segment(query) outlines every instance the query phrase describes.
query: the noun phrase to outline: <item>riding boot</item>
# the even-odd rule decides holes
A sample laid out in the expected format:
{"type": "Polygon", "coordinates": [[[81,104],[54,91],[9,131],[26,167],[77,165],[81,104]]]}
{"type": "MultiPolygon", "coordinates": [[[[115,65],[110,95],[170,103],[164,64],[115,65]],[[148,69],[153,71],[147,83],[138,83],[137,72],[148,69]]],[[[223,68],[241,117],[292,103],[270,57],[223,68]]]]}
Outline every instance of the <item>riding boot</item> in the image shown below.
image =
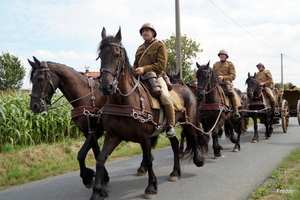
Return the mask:
{"type": "Polygon", "coordinates": [[[170,138],[176,136],[176,133],[174,128],[175,124],[175,113],[173,104],[172,103],[170,104],[164,105],[164,107],[166,115],[168,121],[168,125],[166,129],[166,134],[168,138],[170,138]]]}
{"type": "Polygon", "coordinates": [[[233,116],[234,120],[237,120],[241,117],[238,111],[238,106],[239,108],[238,104],[239,105],[237,101],[237,98],[234,96],[230,98],[232,103],[233,109],[233,116]]]}

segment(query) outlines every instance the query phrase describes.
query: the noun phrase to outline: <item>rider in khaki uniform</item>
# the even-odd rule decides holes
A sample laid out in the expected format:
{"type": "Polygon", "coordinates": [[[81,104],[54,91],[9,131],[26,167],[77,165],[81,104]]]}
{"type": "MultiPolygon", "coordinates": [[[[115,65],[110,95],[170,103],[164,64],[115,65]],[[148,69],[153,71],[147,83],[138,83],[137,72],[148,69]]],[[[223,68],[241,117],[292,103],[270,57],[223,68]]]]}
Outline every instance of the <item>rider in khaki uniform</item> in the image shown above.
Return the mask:
{"type": "MultiPolygon", "coordinates": [[[[258,68],[259,72],[257,72],[255,78],[257,82],[258,82],[261,87],[263,87],[263,90],[269,99],[271,104],[271,107],[272,111],[275,111],[275,100],[274,95],[270,88],[274,86],[274,84],[271,72],[269,70],[265,70],[265,68],[264,64],[260,63],[259,63],[255,66],[258,68]]],[[[274,113],[277,114],[279,113],[274,113]]]]}
{"type": "Polygon", "coordinates": [[[289,91],[297,91],[298,89],[295,84],[294,86],[292,83],[289,83],[289,91]]]}
{"type": "Polygon", "coordinates": [[[169,94],[167,85],[163,77],[165,75],[165,71],[167,63],[167,57],[168,59],[167,51],[166,47],[164,43],[155,39],[156,35],[156,31],[153,25],[149,23],[144,23],[139,31],[145,42],[141,45],[138,48],[135,55],[135,59],[133,67],[135,75],[143,75],[148,72],[155,72],[157,76],[157,82],[161,87],[161,92],[160,99],[164,107],[166,114],[168,122],[168,127],[167,125],[166,131],[167,137],[173,137],[177,134],[174,129],[175,123],[175,112],[173,104],[171,95],[169,94]]]}
{"type": "Polygon", "coordinates": [[[231,61],[227,61],[228,55],[227,51],[223,49],[219,52],[218,56],[220,57],[220,61],[216,62],[213,66],[213,70],[221,83],[222,88],[223,88],[225,93],[230,99],[232,103],[233,107],[233,117],[234,119],[238,119],[241,117],[238,111],[238,108],[242,106],[241,105],[240,99],[236,93],[233,86],[233,82],[232,82],[236,77],[236,73],[234,65],[231,61]]]}

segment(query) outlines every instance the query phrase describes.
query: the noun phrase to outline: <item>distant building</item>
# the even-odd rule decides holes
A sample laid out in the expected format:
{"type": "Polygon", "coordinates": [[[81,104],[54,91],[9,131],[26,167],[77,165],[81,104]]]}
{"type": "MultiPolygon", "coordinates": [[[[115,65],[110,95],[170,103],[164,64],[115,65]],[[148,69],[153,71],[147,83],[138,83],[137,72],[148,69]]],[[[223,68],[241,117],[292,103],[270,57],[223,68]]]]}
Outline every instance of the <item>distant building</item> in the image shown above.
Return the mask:
{"type": "Polygon", "coordinates": [[[96,78],[100,76],[100,72],[90,72],[89,69],[86,68],[86,70],[84,74],[86,74],[84,75],[90,78],[96,78]]]}

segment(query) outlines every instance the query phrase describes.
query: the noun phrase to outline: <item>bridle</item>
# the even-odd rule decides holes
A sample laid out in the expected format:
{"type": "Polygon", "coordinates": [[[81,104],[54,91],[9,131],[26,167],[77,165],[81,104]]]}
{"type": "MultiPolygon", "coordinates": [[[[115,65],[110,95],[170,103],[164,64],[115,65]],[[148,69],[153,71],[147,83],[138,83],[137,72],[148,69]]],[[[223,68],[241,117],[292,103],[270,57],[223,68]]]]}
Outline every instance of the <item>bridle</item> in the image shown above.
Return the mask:
{"type": "MultiPolygon", "coordinates": [[[[259,86],[258,82],[255,81],[254,78],[249,78],[253,81],[254,85],[255,86],[253,86],[249,89],[251,94],[253,95],[251,95],[253,100],[254,97],[255,98],[260,98],[262,95],[262,89],[263,91],[262,87],[259,86]],[[258,96],[254,96],[254,94],[256,90],[256,87],[258,91],[260,88],[260,94],[259,92],[258,96]]],[[[249,87],[249,84],[248,85],[249,87]]]]}
{"type": "MultiPolygon", "coordinates": [[[[100,72],[101,72],[100,79],[101,82],[102,78],[102,73],[106,72],[107,73],[111,74],[114,78],[114,80],[112,84],[112,89],[111,94],[115,94],[117,90],[122,96],[128,96],[133,93],[135,89],[139,86],[140,76],[138,76],[138,81],[135,81],[135,85],[134,86],[130,92],[126,94],[123,94],[118,87],[119,81],[118,81],[120,74],[124,75],[125,61],[124,55],[123,52],[125,48],[124,47],[122,44],[114,43],[115,42],[111,42],[107,43],[101,44],[100,49],[102,52],[103,47],[108,46],[114,46],[119,47],[119,53],[117,54],[118,60],[118,62],[117,67],[115,71],[110,71],[112,70],[106,69],[101,67],[100,72]]],[[[99,56],[96,60],[100,57],[101,56],[99,56]]]]}
{"type": "Polygon", "coordinates": [[[46,107],[47,103],[51,105],[51,103],[46,92],[47,91],[47,87],[50,86],[54,94],[56,90],[53,83],[51,79],[50,72],[50,70],[46,62],[42,62],[42,64],[45,66],[35,70],[35,72],[45,72],[45,76],[47,81],[44,81],[44,83],[41,95],[36,95],[31,93],[30,96],[36,98],[40,98],[40,104],[42,107],[46,107]]]}

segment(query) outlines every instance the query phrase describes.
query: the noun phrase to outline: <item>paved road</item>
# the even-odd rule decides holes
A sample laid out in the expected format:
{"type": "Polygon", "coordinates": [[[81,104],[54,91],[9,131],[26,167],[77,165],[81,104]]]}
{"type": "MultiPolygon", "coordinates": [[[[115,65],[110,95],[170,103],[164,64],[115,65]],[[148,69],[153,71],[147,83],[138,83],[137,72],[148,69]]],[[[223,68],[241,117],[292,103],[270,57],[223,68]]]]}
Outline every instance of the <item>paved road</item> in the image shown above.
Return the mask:
{"type": "MultiPolygon", "coordinates": [[[[291,118],[290,125],[288,133],[283,133],[281,125],[274,125],[274,134],[270,140],[265,140],[263,135],[264,127],[259,125],[260,139],[259,143],[251,143],[253,132],[253,127],[249,127],[246,136],[242,137],[241,145],[243,151],[236,153],[232,152],[233,145],[226,138],[222,138],[220,142],[224,146],[223,157],[217,160],[212,158],[212,151],[210,151],[205,164],[203,168],[197,168],[192,162],[182,161],[182,176],[180,180],[176,182],[170,182],[167,180],[173,165],[173,158],[171,149],[169,147],[152,152],[155,157],[154,166],[154,170],[158,180],[158,193],[155,200],[180,200],[184,199],[189,200],[241,200],[246,199],[253,190],[267,179],[269,173],[275,170],[278,164],[289,154],[291,150],[300,147],[300,139],[299,126],[295,118],[291,118]]],[[[87,189],[81,184],[81,180],[79,176],[79,171],[73,172],[39,181],[0,191],[0,200],[60,200],[82,200],[89,199],[92,193],[92,189],[87,189]]],[[[111,180],[108,186],[111,192],[109,199],[114,200],[135,200],[144,199],[143,194],[147,184],[147,176],[141,177],[135,177],[136,170],[139,165],[141,159],[141,155],[140,155],[106,164],[111,180]]]]}

